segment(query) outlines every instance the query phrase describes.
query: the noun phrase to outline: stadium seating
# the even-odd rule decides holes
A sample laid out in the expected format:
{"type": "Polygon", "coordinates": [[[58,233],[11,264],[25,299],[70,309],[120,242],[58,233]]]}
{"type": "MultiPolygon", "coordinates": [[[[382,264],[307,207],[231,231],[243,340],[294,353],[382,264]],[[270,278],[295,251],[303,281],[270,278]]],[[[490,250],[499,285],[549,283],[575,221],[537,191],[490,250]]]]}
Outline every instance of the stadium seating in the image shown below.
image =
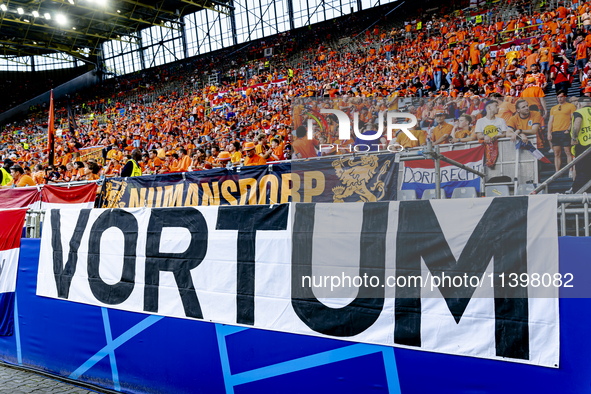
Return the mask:
{"type": "Polygon", "coordinates": [[[451,197],[452,199],[465,198],[474,198],[478,197],[476,189],[473,187],[463,187],[459,188],[455,188],[453,192],[451,197]]]}
{"type": "Polygon", "coordinates": [[[532,184],[521,184],[523,185],[519,185],[516,193],[514,194],[519,195],[529,195],[535,188],[536,187],[532,184]]]}
{"type": "Polygon", "coordinates": [[[490,185],[485,187],[485,197],[495,197],[510,196],[509,186],[505,185],[490,185]]]}
{"type": "MultiPolygon", "coordinates": [[[[425,190],[423,194],[421,199],[424,200],[436,199],[436,194],[435,189],[427,189],[429,190],[425,190]]],[[[441,189],[440,192],[440,197],[441,199],[445,199],[447,198],[446,193],[444,189],[441,189]]]]}
{"type": "Polygon", "coordinates": [[[399,191],[398,192],[398,200],[400,201],[404,201],[417,200],[416,190],[401,190],[399,191]]]}

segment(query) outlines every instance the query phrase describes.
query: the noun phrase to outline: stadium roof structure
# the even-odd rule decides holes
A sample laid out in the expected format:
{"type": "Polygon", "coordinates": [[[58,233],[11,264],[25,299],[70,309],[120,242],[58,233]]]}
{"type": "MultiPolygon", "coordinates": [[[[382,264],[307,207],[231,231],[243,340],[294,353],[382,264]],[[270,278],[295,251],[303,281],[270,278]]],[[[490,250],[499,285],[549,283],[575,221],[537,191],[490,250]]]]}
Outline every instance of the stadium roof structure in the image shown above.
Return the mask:
{"type": "Polygon", "coordinates": [[[58,51],[95,64],[102,43],[111,40],[139,43],[141,30],[151,26],[160,26],[164,28],[181,30],[183,26],[183,16],[203,9],[207,9],[226,14],[233,8],[229,0],[163,0],[157,1],[137,0],[0,0],[0,56],[24,56],[41,55],[58,51]]]}

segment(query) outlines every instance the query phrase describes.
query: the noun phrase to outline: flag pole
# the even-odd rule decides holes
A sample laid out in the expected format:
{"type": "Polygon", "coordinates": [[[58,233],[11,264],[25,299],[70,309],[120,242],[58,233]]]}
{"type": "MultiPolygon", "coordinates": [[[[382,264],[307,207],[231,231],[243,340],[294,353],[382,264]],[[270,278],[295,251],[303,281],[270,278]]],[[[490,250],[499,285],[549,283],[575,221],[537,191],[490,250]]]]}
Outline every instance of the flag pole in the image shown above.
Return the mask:
{"type": "Polygon", "coordinates": [[[54,113],[53,94],[53,90],[51,90],[48,126],[48,165],[54,165],[55,148],[54,145],[54,113]]]}
{"type": "Polygon", "coordinates": [[[67,105],[68,123],[68,127],[70,136],[73,137],[75,134],[75,130],[77,129],[77,125],[74,116],[73,112],[70,105],[70,97],[68,94],[67,99],[67,105]]]}

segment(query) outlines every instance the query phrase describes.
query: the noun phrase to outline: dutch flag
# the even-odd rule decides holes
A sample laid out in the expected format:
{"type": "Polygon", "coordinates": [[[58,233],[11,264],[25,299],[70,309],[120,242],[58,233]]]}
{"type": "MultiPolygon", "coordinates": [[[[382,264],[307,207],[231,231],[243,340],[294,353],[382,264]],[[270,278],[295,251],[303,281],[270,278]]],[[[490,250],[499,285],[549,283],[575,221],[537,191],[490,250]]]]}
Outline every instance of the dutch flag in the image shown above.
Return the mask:
{"type": "Polygon", "coordinates": [[[27,209],[16,209],[12,210],[1,210],[0,213],[0,246],[0,336],[9,336],[13,334],[14,326],[14,304],[20,245],[22,230],[27,209]]]}
{"type": "Polygon", "coordinates": [[[92,183],[86,185],[70,187],[64,186],[45,185],[42,192],[42,198],[41,209],[76,209],[93,208],[96,197],[97,185],[98,184],[92,183]]]}

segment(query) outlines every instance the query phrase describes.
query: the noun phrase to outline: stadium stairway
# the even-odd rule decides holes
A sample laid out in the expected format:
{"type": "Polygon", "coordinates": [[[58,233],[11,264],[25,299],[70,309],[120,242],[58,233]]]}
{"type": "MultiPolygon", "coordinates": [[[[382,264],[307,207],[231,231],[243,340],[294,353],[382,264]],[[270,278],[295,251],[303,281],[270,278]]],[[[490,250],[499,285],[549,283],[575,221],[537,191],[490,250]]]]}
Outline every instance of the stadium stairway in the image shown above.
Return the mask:
{"type": "MultiPolygon", "coordinates": [[[[550,160],[552,164],[545,163],[538,161],[539,178],[541,184],[555,173],[554,164],[554,152],[549,148],[542,153],[550,160]]],[[[567,173],[549,185],[548,189],[550,193],[561,193],[570,192],[572,185],[572,180],[567,173]]],[[[577,225],[577,221],[574,215],[567,215],[565,222],[566,235],[575,236],[577,233],[576,229],[577,225]]],[[[546,91],[546,102],[548,111],[557,104],[556,91],[549,85],[546,91]]],[[[580,83],[578,76],[576,72],[572,86],[568,89],[568,97],[580,97],[580,83]]],[[[578,234],[584,234],[584,223],[582,215],[579,215],[578,222],[579,231],[578,234]]],[[[574,61],[571,57],[571,50],[566,50],[567,56],[571,62],[569,69],[573,74],[575,70],[574,61]]],[[[566,155],[562,150],[562,167],[566,166],[566,155]]],[[[582,208],[582,204],[572,204],[567,208],[582,208]]],[[[561,228],[561,221],[559,216],[557,222],[559,233],[561,228]]]]}
{"type": "MultiPolygon", "coordinates": [[[[549,159],[552,164],[550,164],[539,162],[539,177],[540,183],[545,181],[555,173],[554,162],[554,151],[548,148],[546,151],[543,151],[544,155],[549,159]]],[[[564,193],[572,187],[572,178],[569,178],[569,174],[567,173],[549,185],[549,193],[564,193]]],[[[548,112],[553,106],[557,105],[557,101],[555,89],[550,84],[546,90],[546,101],[548,112]]],[[[581,85],[577,73],[575,76],[572,86],[568,89],[568,97],[579,97],[581,85]]],[[[571,58],[571,50],[566,50],[567,58],[571,59],[571,64],[569,67],[569,72],[574,72],[575,68],[574,63],[571,58]]],[[[564,151],[562,151],[562,168],[567,164],[565,152],[564,151]]]]}

